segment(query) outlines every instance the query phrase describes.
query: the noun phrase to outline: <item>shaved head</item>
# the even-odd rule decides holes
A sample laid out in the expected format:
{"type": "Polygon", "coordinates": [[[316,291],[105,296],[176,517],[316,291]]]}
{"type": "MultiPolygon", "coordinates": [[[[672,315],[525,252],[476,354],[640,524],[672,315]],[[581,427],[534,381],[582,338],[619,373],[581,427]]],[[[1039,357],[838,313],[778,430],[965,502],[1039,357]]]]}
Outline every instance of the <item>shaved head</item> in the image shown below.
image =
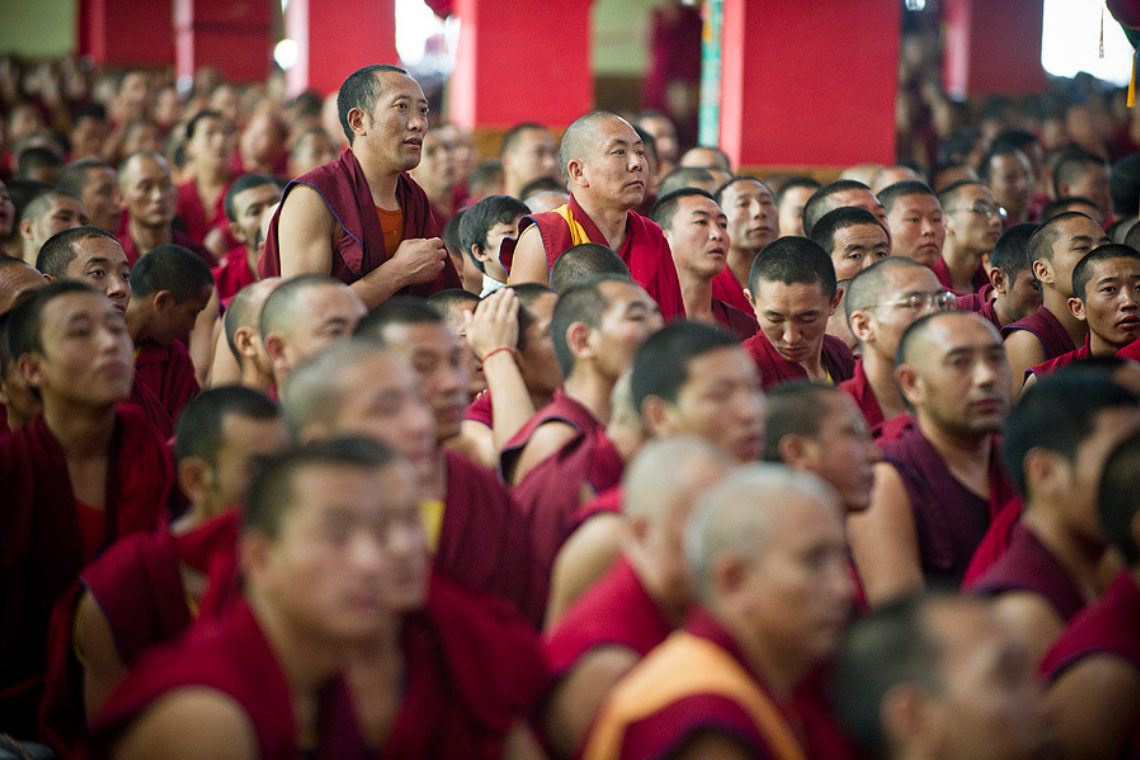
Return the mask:
{"type": "Polygon", "coordinates": [[[231,300],[224,316],[224,327],[228,346],[236,359],[241,363],[241,356],[234,342],[234,337],[238,330],[244,328],[260,331],[260,320],[262,309],[269,296],[283,281],[279,276],[257,281],[239,291],[231,300]]]}
{"type": "Polygon", "coordinates": [[[624,512],[629,518],[642,518],[652,527],[660,529],[675,519],[677,508],[687,494],[690,502],[695,495],[693,486],[703,486],[727,472],[736,462],[726,453],[698,436],[670,436],[650,442],[636,454],[624,476],[625,501],[624,512]]]}
{"type": "Polygon", "coordinates": [[[260,331],[263,336],[273,332],[288,334],[301,316],[297,307],[304,294],[323,287],[333,287],[344,286],[340,281],[328,275],[318,274],[305,274],[288,280],[282,283],[267,296],[259,316],[260,331]]]}
{"type": "Polygon", "coordinates": [[[573,160],[582,160],[588,157],[598,140],[598,126],[606,121],[616,120],[628,124],[625,120],[616,114],[604,111],[597,111],[583,115],[570,124],[563,134],[560,145],[559,154],[559,161],[563,177],[569,182],[568,164],[573,160]]]}
{"type": "Polygon", "coordinates": [[[845,299],[846,313],[848,320],[854,312],[873,308],[882,297],[890,285],[889,272],[902,269],[927,269],[924,265],[913,259],[903,257],[893,256],[877,262],[855,276],[849,283],[845,299]]]}

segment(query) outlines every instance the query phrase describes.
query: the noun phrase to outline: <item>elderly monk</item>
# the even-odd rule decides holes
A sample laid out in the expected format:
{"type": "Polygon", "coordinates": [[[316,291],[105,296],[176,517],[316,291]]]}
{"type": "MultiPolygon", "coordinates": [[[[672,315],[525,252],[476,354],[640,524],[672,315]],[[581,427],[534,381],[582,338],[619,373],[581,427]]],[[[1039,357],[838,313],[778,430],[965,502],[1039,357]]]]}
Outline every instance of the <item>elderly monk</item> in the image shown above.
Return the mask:
{"type": "MultiPolygon", "coordinates": [[[[664,318],[668,319],[684,315],[684,305],[672,257],[660,228],[632,210],[643,202],[648,180],[644,145],[632,126],[619,116],[606,112],[594,112],[578,118],[564,132],[560,148],[560,163],[571,195],[569,204],[552,211],[524,218],[520,224],[520,233],[509,267],[511,282],[549,282],[549,272],[556,259],[571,246],[589,242],[606,245],[619,254],[637,283],[656,301],[664,318]]],[[[512,253],[505,241],[502,256],[505,261],[512,253]]]]}
{"type": "Polygon", "coordinates": [[[291,181],[271,224],[259,265],[259,275],[291,277],[305,272],[330,275],[351,287],[370,309],[397,293],[424,295],[461,285],[436,226],[426,194],[406,172],[418,166],[428,125],[428,103],[419,85],[402,68],[374,64],[357,70],[344,81],[337,97],[338,116],[349,146],[338,159],[291,181]]]}

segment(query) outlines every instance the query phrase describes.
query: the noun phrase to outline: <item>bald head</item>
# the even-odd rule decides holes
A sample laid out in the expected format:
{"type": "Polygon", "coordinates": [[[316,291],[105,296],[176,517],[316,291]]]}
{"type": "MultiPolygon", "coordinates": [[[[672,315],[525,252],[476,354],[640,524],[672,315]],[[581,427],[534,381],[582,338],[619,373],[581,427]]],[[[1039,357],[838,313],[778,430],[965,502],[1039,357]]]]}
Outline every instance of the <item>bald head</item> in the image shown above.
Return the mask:
{"type": "Polygon", "coordinates": [[[630,271],[620,256],[607,246],[596,243],[584,243],[569,248],[555,260],[550,273],[550,287],[559,295],[575,284],[583,282],[591,277],[601,275],[615,275],[625,277],[631,277],[630,271]]]}
{"type": "Polygon", "coordinates": [[[670,523],[684,520],[698,492],[725,474],[735,463],[724,451],[696,436],[682,435],[649,442],[636,454],[623,478],[625,493],[625,514],[631,519],[645,521],[650,527],[660,530],[670,523]],[[684,507],[684,515],[677,516],[680,507],[684,507]]]}
{"type": "Polygon", "coordinates": [[[929,269],[916,260],[903,257],[887,257],[862,271],[849,281],[845,301],[848,321],[854,312],[872,308],[883,299],[890,286],[891,273],[902,271],[920,271],[929,269]]]}
{"type": "Polygon", "coordinates": [[[559,149],[559,164],[564,178],[569,182],[570,176],[568,166],[571,161],[583,161],[589,157],[600,136],[599,126],[612,122],[619,122],[626,125],[632,133],[634,127],[613,112],[597,111],[583,115],[570,124],[563,134],[559,149]]]}
{"type": "Polygon", "coordinates": [[[279,386],[293,368],[335,342],[350,336],[357,323],[366,314],[366,308],[355,292],[338,280],[327,275],[307,274],[285,281],[269,295],[262,308],[259,323],[260,333],[279,386]]]}
{"type": "Polygon", "coordinates": [[[256,282],[240,290],[231,300],[224,317],[224,326],[227,343],[239,365],[243,363],[243,355],[239,342],[239,330],[255,337],[260,344],[260,317],[262,309],[269,296],[283,281],[280,277],[271,277],[256,282]]]}
{"type": "Polygon", "coordinates": [[[8,313],[16,304],[33,291],[44,286],[48,283],[41,273],[33,267],[19,259],[6,256],[0,256],[0,315],[8,313]]]}

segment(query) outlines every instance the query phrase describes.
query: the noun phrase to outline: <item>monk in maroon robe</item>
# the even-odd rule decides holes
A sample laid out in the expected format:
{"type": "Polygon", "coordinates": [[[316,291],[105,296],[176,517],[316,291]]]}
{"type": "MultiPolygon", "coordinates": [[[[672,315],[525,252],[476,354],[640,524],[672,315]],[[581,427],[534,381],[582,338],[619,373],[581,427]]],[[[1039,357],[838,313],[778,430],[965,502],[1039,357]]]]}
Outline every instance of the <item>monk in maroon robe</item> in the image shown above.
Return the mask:
{"type": "Polygon", "coordinates": [[[370,66],[355,71],[342,85],[338,105],[349,146],[336,161],[318,168],[290,183],[270,226],[259,267],[259,275],[291,277],[303,273],[328,273],[352,287],[370,309],[396,293],[423,296],[461,285],[436,226],[426,194],[406,172],[419,164],[427,121],[427,102],[418,84],[401,69],[391,66],[370,66]]]}
{"type": "Polygon", "coordinates": [[[228,234],[238,243],[225,254],[218,266],[212,269],[220,302],[224,308],[238,291],[257,280],[257,262],[259,254],[259,234],[263,213],[282,199],[279,185],[270,177],[257,174],[247,174],[237,178],[229,185],[224,198],[224,208],[228,224],[228,234]]]}
{"type": "Polygon", "coordinates": [[[781,381],[809,377],[837,385],[852,376],[855,360],[847,346],[838,338],[826,334],[827,321],[834,312],[840,296],[837,291],[834,267],[830,257],[819,245],[806,238],[789,237],[777,240],[756,256],[750,274],[751,295],[759,328],[756,334],[742,344],[755,361],[765,390],[781,381]]]}
{"type": "Polygon", "coordinates": [[[120,168],[119,183],[125,210],[117,236],[132,267],[145,254],[161,245],[173,244],[188,248],[211,266],[216,263],[215,258],[207,249],[184,232],[173,228],[177,196],[168,162],[161,154],[148,151],[141,151],[126,158],[120,168]]]}
{"type": "Polygon", "coordinates": [[[869,509],[848,519],[848,533],[853,555],[871,605],[931,582],[958,586],[973,553],[996,513],[1015,495],[999,460],[995,435],[1003,428],[1009,409],[1009,366],[994,326],[976,314],[952,311],[927,315],[910,326],[901,338],[896,376],[904,397],[913,406],[916,425],[896,440],[882,446],[885,461],[875,465],[876,484],[869,509]]]}
{"type": "Polygon", "coordinates": [[[712,294],[714,298],[748,314],[752,314],[752,303],[744,291],[748,285],[750,269],[755,256],[769,243],[780,235],[778,212],[771,188],[754,177],[744,176],[734,178],[717,190],[715,199],[727,216],[729,240],[725,269],[714,277],[712,294]]]}
{"type": "Polygon", "coordinates": [[[642,202],[646,191],[648,170],[641,139],[629,123],[612,113],[595,112],[578,118],[564,132],[560,149],[562,165],[570,191],[570,203],[555,210],[523,218],[517,244],[512,248],[509,241],[504,241],[502,258],[509,263],[510,282],[536,282],[547,284],[552,263],[569,247],[590,242],[606,245],[619,254],[629,269],[633,278],[657,303],[666,320],[685,315],[683,300],[674,263],[660,227],[631,210],[642,202]]]}
{"type": "Polygon", "coordinates": [[[219,111],[201,110],[187,123],[185,148],[191,178],[177,187],[176,215],[182,222],[189,237],[212,252],[215,259],[221,256],[237,242],[228,233],[229,226],[225,204],[225,198],[235,177],[230,173],[230,164],[235,153],[236,143],[233,124],[219,111]]]}
{"type": "Polygon", "coordinates": [[[0,646],[6,654],[0,672],[0,722],[5,730],[23,738],[33,736],[36,707],[43,684],[45,642],[52,605],[64,594],[81,568],[119,538],[153,527],[164,515],[172,480],[171,464],[161,440],[134,405],[116,406],[129,395],[132,373],[130,341],[120,312],[100,294],[84,284],[70,281],[50,284],[10,314],[10,347],[22,377],[41,394],[43,414],[0,442],[0,468],[7,495],[0,533],[0,567],[4,590],[0,646]]]}
{"type": "Polygon", "coordinates": [[[933,264],[932,269],[942,285],[957,295],[973,294],[989,283],[983,265],[983,258],[992,251],[1002,231],[1002,222],[998,202],[989,188],[977,180],[964,180],[952,184],[941,191],[938,198],[944,213],[943,218],[946,234],[939,260],[933,264]]]}

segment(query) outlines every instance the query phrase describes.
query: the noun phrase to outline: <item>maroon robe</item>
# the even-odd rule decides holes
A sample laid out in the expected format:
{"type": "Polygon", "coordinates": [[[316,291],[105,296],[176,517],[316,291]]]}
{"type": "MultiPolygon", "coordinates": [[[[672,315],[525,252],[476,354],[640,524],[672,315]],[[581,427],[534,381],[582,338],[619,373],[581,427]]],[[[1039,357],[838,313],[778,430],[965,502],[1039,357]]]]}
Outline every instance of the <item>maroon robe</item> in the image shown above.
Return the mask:
{"type": "Polygon", "coordinates": [[[1046,359],[1051,359],[1073,350],[1077,348],[1061,323],[1045,306],[1041,306],[1033,313],[1002,328],[1001,333],[1003,338],[1007,338],[1014,330],[1026,330],[1034,334],[1042,344],[1046,359]]]}
{"type": "Polygon", "coordinates": [[[489,390],[483,390],[468,406],[464,415],[464,420],[477,422],[485,425],[489,428],[493,428],[493,406],[491,396],[489,390]]]}
{"type": "Polygon", "coordinates": [[[971,559],[995,515],[1016,494],[1001,465],[999,440],[994,437],[990,468],[990,497],[988,502],[970,492],[952,476],[941,457],[916,425],[894,441],[881,445],[885,460],[897,469],[909,497],[915,528],[923,574],[928,583],[959,586],[971,559]]]}
{"type": "Polygon", "coordinates": [[[555,391],[553,401],[533,416],[504,448],[501,454],[501,470],[509,482],[520,453],[540,425],[557,420],[572,426],[577,432],[559,451],[534,466],[512,492],[529,523],[533,552],[533,578],[531,584],[535,602],[534,612],[544,611],[554,559],[574,523],[573,518],[582,503],[582,488],[587,485],[597,494],[618,484],[625,465],[605,433],[605,428],[586,407],[569,397],[561,387],[555,391]]]}
{"type": "Polygon", "coordinates": [[[727,266],[713,279],[712,292],[713,298],[736,308],[748,314],[754,314],[753,307],[744,293],[744,289],[727,266]]]}
{"type": "Polygon", "coordinates": [[[447,758],[491,759],[500,757],[504,738],[516,721],[525,718],[550,681],[539,638],[512,606],[493,598],[477,595],[435,574],[432,579],[426,608],[405,616],[401,638],[406,664],[402,703],[391,730],[380,749],[379,757],[403,760],[443,760],[447,758]]]}
{"type": "Polygon", "coordinates": [[[196,179],[192,179],[177,186],[177,196],[176,215],[182,222],[189,237],[200,245],[212,230],[217,229],[225,233],[228,247],[236,243],[228,233],[229,222],[225,211],[224,202],[233,180],[229,181],[219,196],[214,208],[208,214],[198,193],[196,179]]]}
{"type": "MultiPolygon", "coordinates": [[[[346,284],[351,284],[380,266],[395,253],[386,251],[383,233],[368,183],[358,161],[350,149],[344,149],[337,160],[321,166],[290,182],[285,188],[281,203],[273,216],[263,252],[258,263],[260,279],[281,275],[278,233],[279,218],[286,197],[297,184],[309,186],[319,194],[342,229],[333,251],[331,275],[346,284]]],[[[401,173],[397,181],[396,197],[403,216],[404,229],[401,239],[439,237],[439,230],[432,219],[430,204],[422,188],[406,173],[401,173]]],[[[426,297],[445,289],[461,287],[460,280],[448,258],[441,272],[433,282],[404,287],[397,294],[426,297]]]]}
{"type": "Polygon", "coordinates": [[[621,514],[624,510],[624,488],[620,483],[598,494],[592,499],[581,506],[574,514],[566,533],[567,538],[587,521],[596,516],[603,514],[621,514]]]}
{"type": "MultiPolygon", "coordinates": [[[[753,336],[741,344],[755,362],[760,373],[762,387],[766,390],[781,382],[809,377],[807,371],[799,364],[786,360],[772,345],[763,331],[758,329],[753,336]]],[[[823,367],[828,374],[832,383],[838,385],[852,377],[855,369],[855,360],[850,350],[842,340],[834,336],[825,334],[821,350],[823,367]]]]}
{"type": "Polygon", "coordinates": [[[1005,554],[1011,542],[1014,528],[1019,525],[1022,508],[1021,496],[1014,496],[994,517],[985,535],[972,556],[963,579],[964,588],[973,584],[995,563],[1005,554]]]}
{"type": "Polygon", "coordinates": [[[1140,361],[1140,339],[1127,345],[1118,351],[1116,355],[1129,360],[1140,361]]]}
{"type": "MultiPolygon", "coordinates": [[[[632,277],[657,303],[666,321],[685,316],[682,295],[671,251],[660,227],[652,221],[630,210],[627,214],[626,235],[621,249],[617,252],[630,270],[632,277]]],[[[569,226],[556,210],[521,218],[519,234],[532,224],[536,226],[546,252],[548,273],[558,257],[574,244],[569,226]]],[[[609,246],[604,236],[571,194],[568,206],[574,219],[582,226],[589,241],[609,246]]],[[[503,240],[501,259],[509,270],[517,240],[503,240]]]]}
{"type": "Polygon", "coordinates": [[[227,306],[232,298],[243,288],[257,281],[257,274],[249,268],[247,251],[244,245],[239,245],[228,251],[220,265],[212,268],[212,272],[217,290],[218,298],[223,307],[227,306]]]}
{"type": "Polygon", "coordinates": [[[1027,370],[1025,375],[1034,374],[1040,378],[1052,373],[1061,367],[1092,356],[1091,351],[1090,338],[1088,336],[1081,347],[1050,359],[1027,370]]]}
{"type": "MultiPolygon", "coordinates": [[[[139,664],[109,698],[94,723],[92,733],[92,757],[110,757],[115,741],[149,706],[167,694],[178,689],[204,687],[225,693],[242,708],[255,735],[260,758],[293,758],[301,756],[297,743],[293,696],[285,674],[249,605],[242,601],[223,617],[194,626],[184,638],[144,654],[139,664]]],[[[319,692],[317,745],[312,758],[364,758],[368,756],[345,679],[334,674],[319,692]]]]}
{"type": "Polygon", "coordinates": [[[527,520],[509,491],[493,473],[457,452],[446,451],[447,480],[444,513],[433,565],[449,577],[470,589],[509,601],[539,625],[541,620],[536,611],[545,608],[545,593],[540,600],[534,597],[530,584],[532,553],[527,520]]]}
{"type": "Polygon", "coordinates": [[[910,415],[902,414],[884,422],[884,415],[864,372],[862,358],[856,360],[852,377],[838,386],[851,397],[864,416],[873,438],[880,444],[895,440],[906,430],[913,425],[914,419],[910,415]]]}
{"type": "Polygon", "coordinates": [[[1005,553],[978,578],[972,582],[963,584],[963,589],[978,595],[992,596],[1007,592],[1029,592],[1037,594],[1046,600],[1061,619],[1068,622],[1087,604],[1080,589],[1055,555],[1023,524],[1019,523],[1013,528],[1010,545],[1005,553]]]}
{"type": "MultiPolygon", "coordinates": [[[[1066,670],[1088,657],[1099,655],[1112,656],[1140,673],[1140,588],[1128,569],[1120,572],[1099,600],[1088,606],[1076,617],[1043,658],[1039,670],[1051,683],[1063,675],[1066,670]]],[[[1133,758],[1140,756],[1140,716],[1137,716],[1126,749],[1118,756],[1133,758]]]]}
{"type": "Polygon", "coordinates": [[[194,365],[184,345],[177,339],[166,347],[145,339],[137,346],[135,364],[135,380],[152,392],[173,420],[177,419],[182,408],[197,395],[200,389],[195,373],[194,365]]]}
{"type": "Polygon", "coordinates": [[[170,440],[174,435],[174,420],[167,409],[150,388],[143,383],[137,373],[133,376],[130,400],[141,408],[151,423],[163,438],[165,440],[170,440]]]}
{"type": "MultiPolygon", "coordinates": [[[[181,562],[207,575],[212,565],[234,561],[239,524],[238,512],[230,510],[201,524],[184,534],[175,535],[164,525],[154,532],[136,533],[119,541],[81,572],[73,593],[63,596],[53,614],[48,642],[48,665],[46,691],[40,712],[40,737],[63,757],[74,756],[87,733],[81,669],[75,658],[75,628],[78,604],[84,588],[91,593],[90,603],[97,604],[107,621],[119,658],[129,668],[150,647],[176,638],[190,626],[192,619],[180,570],[181,562]]],[[[208,595],[200,606],[202,617],[215,616],[222,611],[211,606],[212,601],[234,602],[238,596],[236,586],[227,593],[208,595]]]]}
{"type": "Polygon", "coordinates": [[[753,336],[759,328],[755,318],[750,311],[746,312],[714,297],[712,304],[712,312],[719,325],[739,341],[743,341],[753,336]]]}
{"type": "MultiPolygon", "coordinates": [[[[211,267],[215,266],[216,262],[212,254],[200,244],[196,242],[185,233],[179,230],[173,229],[172,243],[186,248],[197,255],[211,267]]],[[[140,251],[127,229],[124,222],[117,237],[122,246],[125,254],[132,267],[136,264],[138,260],[145,252],[140,251]]]]}
{"type": "Polygon", "coordinates": [[[993,290],[992,285],[988,284],[975,293],[958,296],[956,304],[956,308],[961,311],[967,311],[979,314],[988,320],[1000,331],[1002,325],[994,307],[995,300],[989,297],[993,290]]]}
{"type": "MultiPolygon", "coordinates": [[[[41,416],[0,441],[0,482],[4,483],[4,507],[0,515],[0,653],[0,729],[22,737],[33,735],[44,674],[47,636],[53,605],[67,592],[84,563],[76,501],[68,475],[65,455],[41,416]]],[[[168,450],[139,409],[132,404],[123,404],[116,409],[116,428],[111,447],[106,483],[104,549],[119,538],[151,528],[162,519],[175,476],[168,450]]]]}
{"type": "Polygon", "coordinates": [[[972,276],[971,281],[972,291],[962,292],[954,290],[952,286],[952,278],[945,260],[941,256],[932,269],[939,281],[946,289],[959,296],[967,296],[974,292],[982,290],[989,282],[983,266],[979,264],[979,266],[972,276]]]}

